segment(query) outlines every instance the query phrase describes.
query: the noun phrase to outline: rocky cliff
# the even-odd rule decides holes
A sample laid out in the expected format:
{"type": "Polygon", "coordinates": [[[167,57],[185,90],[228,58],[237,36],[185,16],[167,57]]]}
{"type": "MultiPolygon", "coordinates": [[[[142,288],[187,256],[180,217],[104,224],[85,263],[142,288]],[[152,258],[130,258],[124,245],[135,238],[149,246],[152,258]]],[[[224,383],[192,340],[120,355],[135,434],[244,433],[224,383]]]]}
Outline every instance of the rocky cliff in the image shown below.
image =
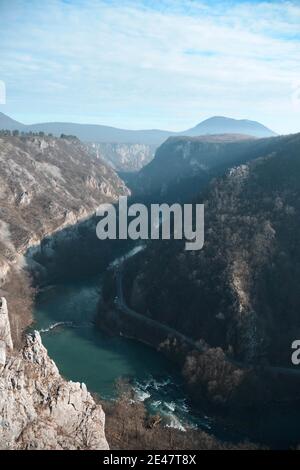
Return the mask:
{"type": "Polygon", "coordinates": [[[129,300],[132,306],[140,311],[147,311],[152,318],[160,320],[197,339],[202,338],[210,345],[232,350],[236,358],[251,362],[263,357],[274,363],[290,365],[290,346],[299,329],[299,297],[296,293],[299,276],[299,250],[298,245],[299,233],[300,187],[299,183],[300,167],[299,153],[300,145],[300,134],[278,141],[272,152],[253,161],[228,170],[225,176],[212,182],[203,197],[205,208],[205,244],[201,251],[185,251],[182,241],[161,242],[153,243],[132,261],[133,282],[129,300]],[[157,265],[156,259],[162,260],[162,264],[157,265]]]}
{"type": "Polygon", "coordinates": [[[5,299],[1,297],[0,319],[0,449],[108,449],[104,431],[105,418],[104,413],[100,405],[96,404],[84,384],[65,381],[60,375],[55,363],[49,358],[46,350],[43,346],[38,332],[27,336],[24,347],[18,352],[12,351],[12,340],[10,334],[7,307],[5,299]]]}
{"type": "Polygon", "coordinates": [[[138,171],[146,165],[153,159],[155,151],[157,147],[156,145],[121,143],[89,143],[91,144],[86,144],[89,151],[94,155],[101,158],[114,168],[117,172],[133,172],[138,171]]]}
{"type": "Polygon", "coordinates": [[[119,195],[128,195],[128,190],[112,169],[105,162],[88,154],[79,140],[75,138],[59,138],[32,135],[28,136],[0,136],[0,352],[0,448],[9,449],[41,448],[50,449],[103,449],[108,448],[104,433],[104,414],[100,405],[96,404],[84,385],[65,381],[60,375],[54,363],[49,358],[38,333],[23,338],[24,330],[31,322],[31,289],[23,268],[25,264],[24,254],[32,247],[37,247],[45,237],[90,217],[101,203],[117,201],[119,195]]]}
{"type": "Polygon", "coordinates": [[[9,305],[10,318],[13,338],[16,344],[20,342],[21,333],[31,321],[28,286],[23,269],[25,263],[24,256],[28,249],[40,245],[41,240],[65,227],[72,226],[81,220],[90,217],[101,203],[117,201],[119,195],[128,195],[128,189],[112,168],[101,159],[92,157],[78,139],[69,137],[57,138],[46,136],[2,136],[0,138],[0,294],[6,297],[9,305]]]}
{"type": "MultiPolygon", "coordinates": [[[[149,317],[165,324],[198,341],[203,341],[207,348],[220,349],[232,363],[245,365],[291,367],[291,343],[299,337],[300,328],[299,317],[300,301],[298,293],[298,285],[300,277],[299,227],[300,205],[300,134],[282,138],[268,139],[251,147],[260,151],[250,155],[262,155],[254,160],[230,169],[223,177],[214,180],[204,193],[196,201],[205,203],[205,244],[201,251],[186,251],[182,241],[159,241],[150,243],[147,249],[128,261],[127,270],[124,275],[128,306],[149,317]]],[[[200,390],[205,373],[198,360],[185,363],[185,374],[200,390]]],[[[288,393],[287,380],[285,376],[283,392],[288,393]]],[[[211,383],[207,382],[209,391],[214,379],[210,376],[211,383]]],[[[274,390],[269,387],[270,397],[274,396],[274,390]]],[[[210,357],[207,366],[212,367],[212,361],[210,357]]]]}
{"type": "Polygon", "coordinates": [[[229,168],[272,153],[289,141],[289,136],[259,139],[243,135],[230,134],[195,137],[171,137],[158,148],[152,161],[139,171],[135,179],[130,182],[134,195],[138,198],[148,198],[150,202],[157,201],[184,202],[195,197],[212,178],[223,174],[229,168]]]}
{"type": "MultiPolygon", "coordinates": [[[[100,203],[117,201],[119,195],[128,193],[127,188],[112,169],[103,160],[91,157],[77,138],[29,137],[0,137],[0,229],[1,259],[3,264],[3,258],[9,261],[25,251],[28,247],[38,243],[46,235],[93,214],[100,203]]],[[[2,273],[6,272],[2,266],[2,273]]]]}

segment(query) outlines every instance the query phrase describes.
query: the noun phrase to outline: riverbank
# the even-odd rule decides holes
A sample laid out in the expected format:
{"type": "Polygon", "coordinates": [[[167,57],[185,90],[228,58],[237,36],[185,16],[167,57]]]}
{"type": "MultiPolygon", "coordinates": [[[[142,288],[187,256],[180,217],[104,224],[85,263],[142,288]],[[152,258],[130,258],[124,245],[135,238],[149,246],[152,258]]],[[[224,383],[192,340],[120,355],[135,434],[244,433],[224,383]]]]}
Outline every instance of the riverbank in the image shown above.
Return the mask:
{"type": "Polygon", "coordinates": [[[159,352],[136,341],[127,338],[99,332],[93,323],[97,308],[100,292],[101,276],[84,281],[68,282],[42,291],[37,295],[34,313],[35,321],[34,328],[42,331],[41,336],[51,358],[53,358],[63,376],[69,379],[85,383],[94,396],[99,397],[106,414],[106,433],[110,447],[123,449],[142,448],[173,449],[193,448],[193,445],[205,448],[249,447],[245,444],[238,444],[246,439],[232,430],[226,430],[213,416],[209,416],[203,411],[193,409],[184,389],[181,378],[173,364],[159,352]],[[124,397],[120,382],[129,384],[130,396],[124,397]],[[163,419],[154,429],[151,424],[151,416],[159,416],[163,419]],[[137,425],[138,434],[133,433],[137,425]],[[117,445],[119,437],[123,443],[117,445]],[[235,444],[228,444],[231,440],[235,444]]]}
{"type": "Polygon", "coordinates": [[[238,434],[248,437],[251,440],[273,448],[286,448],[298,446],[300,429],[299,424],[300,414],[294,411],[298,409],[297,389],[298,377],[278,368],[250,367],[241,368],[233,361],[229,362],[221,348],[210,348],[204,343],[199,343],[199,348],[189,344],[180,334],[174,334],[170,327],[161,327],[145,315],[139,314],[126,305],[126,298],[130,297],[130,292],[120,293],[120,271],[126,276],[126,264],[123,263],[122,270],[120,266],[106,274],[104,285],[103,300],[97,319],[98,328],[150,345],[172,361],[176,365],[178,372],[182,374],[185,393],[191,399],[195,408],[203,408],[211,416],[217,417],[218,423],[222,422],[225,429],[228,426],[238,434]],[[280,423],[279,427],[274,426],[274,421],[280,423]],[[197,380],[193,381],[196,373],[197,380]]]}
{"type": "MultiPolygon", "coordinates": [[[[183,427],[180,423],[180,418],[184,421],[192,422],[188,402],[182,389],[180,376],[176,372],[174,365],[154,349],[135,341],[122,337],[100,332],[95,328],[94,321],[100,293],[101,278],[97,277],[84,282],[80,281],[55,286],[38,294],[34,311],[35,322],[32,328],[40,330],[45,345],[64,376],[76,380],[85,382],[90,390],[107,400],[116,399],[118,394],[118,381],[123,380],[130,381],[137,401],[142,402],[146,401],[153,412],[161,412],[165,414],[167,424],[183,427]],[[176,416],[177,411],[181,417],[176,416]]],[[[209,426],[209,419],[206,424],[203,417],[203,424],[209,426]]]]}

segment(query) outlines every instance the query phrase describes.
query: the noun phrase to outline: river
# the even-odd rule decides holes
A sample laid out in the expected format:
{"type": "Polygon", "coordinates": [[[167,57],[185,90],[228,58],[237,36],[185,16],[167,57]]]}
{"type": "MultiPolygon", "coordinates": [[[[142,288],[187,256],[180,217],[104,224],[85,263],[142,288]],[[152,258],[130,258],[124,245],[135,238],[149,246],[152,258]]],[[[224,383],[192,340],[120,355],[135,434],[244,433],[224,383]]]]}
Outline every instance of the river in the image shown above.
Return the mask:
{"type": "Polygon", "coordinates": [[[50,356],[56,363],[62,375],[69,379],[86,383],[90,390],[97,393],[104,399],[114,399],[116,395],[116,382],[122,377],[130,380],[134,388],[137,400],[145,401],[149,410],[163,415],[167,425],[183,429],[186,423],[199,425],[208,431],[212,425],[211,419],[206,416],[195,416],[191,411],[191,407],[184,392],[181,380],[172,364],[160,354],[146,345],[122,337],[108,336],[95,328],[93,321],[95,316],[101,288],[101,278],[97,277],[86,282],[76,282],[46,288],[37,295],[34,312],[35,322],[33,327],[41,332],[43,342],[50,356]]]}
{"type": "Polygon", "coordinates": [[[247,438],[258,442],[262,442],[274,448],[284,448],[300,443],[300,407],[276,407],[266,408],[263,412],[251,413],[247,419],[231,425],[229,420],[225,422],[214,416],[207,416],[204,410],[195,410],[187,398],[181,379],[172,363],[157,352],[143,344],[121,337],[108,336],[95,328],[94,321],[101,289],[101,276],[86,281],[67,283],[46,288],[37,295],[34,313],[35,321],[33,328],[39,330],[50,357],[55,361],[62,375],[68,379],[85,383],[90,391],[98,393],[101,398],[107,400],[117,398],[116,382],[121,378],[129,379],[135,390],[136,399],[144,402],[150,412],[159,413],[163,416],[166,425],[182,429],[188,424],[212,433],[222,440],[241,441],[247,438]]]}

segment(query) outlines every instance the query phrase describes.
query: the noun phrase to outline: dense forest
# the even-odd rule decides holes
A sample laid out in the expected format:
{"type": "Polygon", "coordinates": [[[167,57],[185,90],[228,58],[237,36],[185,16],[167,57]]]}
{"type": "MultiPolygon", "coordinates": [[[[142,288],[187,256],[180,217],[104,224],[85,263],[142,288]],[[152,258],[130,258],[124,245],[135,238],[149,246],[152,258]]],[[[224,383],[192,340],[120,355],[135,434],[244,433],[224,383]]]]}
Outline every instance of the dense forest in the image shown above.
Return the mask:
{"type": "MultiPolygon", "coordinates": [[[[257,390],[261,387],[257,372],[245,375],[245,369],[262,368],[269,371],[274,366],[291,367],[291,344],[300,334],[298,283],[300,276],[299,224],[300,206],[300,135],[255,143],[255,148],[265,155],[227,170],[224,176],[213,179],[195,200],[205,204],[205,245],[202,251],[184,251],[184,241],[154,241],[149,243],[146,249],[128,261],[123,276],[127,304],[145,316],[167,325],[205,345],[207,349],[207,359],[195,352],[182,363],[183,371],[188,381],[192,380],[194,390],[202,390],[203,380],[208,394],[207,383],[211,381],[211,373],[204,379],[207,369],[202,363],[212,369],[215,361],[216,367],[226,371],[218,375],[223,391],[226,383],[225,376],[229,377],[229,387],[225,394],[225,402],[233,394],[234,383],[246,390],[250,386],[257,390]]],[[[246,158],[247,153],[240,153],[238,159],[246,158]]],[[[272,393],[270,388],[266,394],[270,397],[272,393]]],[[[290,389],[286,381],[286,393],[290,389]]]]}

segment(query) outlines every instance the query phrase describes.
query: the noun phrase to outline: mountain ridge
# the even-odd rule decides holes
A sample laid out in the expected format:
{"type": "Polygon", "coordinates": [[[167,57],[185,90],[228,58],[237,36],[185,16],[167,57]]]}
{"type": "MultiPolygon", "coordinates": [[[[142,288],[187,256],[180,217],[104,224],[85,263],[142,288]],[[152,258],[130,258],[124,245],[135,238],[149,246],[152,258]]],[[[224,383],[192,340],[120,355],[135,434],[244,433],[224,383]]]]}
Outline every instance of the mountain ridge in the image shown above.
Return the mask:
{"type": "Polygon", "coordinates": [[[134,179],[126,179],[135,197],[151,198],[156,197],[165,201],[174,202],[191,198],[195,191],[206,185],[212,177],[222,173],[228,168],[244,163],[260,156],[267,152],[272,152],[276,147],[289,138],[289,136],[279,136],[259,139],[238,134],[225,134],[221,135],[210,135],[193,137],[185,136],[170,137],[157,149],[154,159],[140,170],[134,179]]]}
{"type": "Polygon", "coordinates": [[[203,121],[194,127],[183,132],[190,136],[199,135],[203,135],[220,134],[220,129],[222,129],[223,133],[230,133],[250,135],[256,137],[269,137],[276,136],[277,134],[262,124],[256,121],[245,119],[235,119],[222,116],[214,116],[203,121]]]}
{"type": "Polygon", "coordinates": [[[245,134],[257,137],[265,137],[274,136],[277,134],[258,122],[246,120],[238,120],[231,118],[216,116],[205,120],[191,128],[180,132],[169,131],[158,129],[130,130],[117,128],[112,126],[108,126],[95,124],[84,124],[65,122],[52,122],[38,123],[27,125],[19,122],[0,112],[0,128],[4,129],[30,132],[41,132],[52,133],[59,136],[62,133],[75,135],[85,142],[103,142],[147,144],[148,145],[159,145],[169,137],[185,135],[192,136],[210,134],[221,134],[225,133],[238,134],[245,134]],[[226,130],[227,126],[228,132],[226,130]]]}
{"type": "MultiPolygon", "coordinates": [[[[245,148],[237,149],[245,155],[236,159],[236,166],[230,161],[227,170],[223,169],[220,175],[210,175],[202,186],[194,185],[193,201],[205,204],[205,244],[201,251],[186,251],[184,240],[150,241],[144,250],[128,261],[123,269],[124,295],[129,308],[180,332],[207,348],[207,353],[194,352],[184,355],[182,374],[196,400],[204,396],[209,402],[233,404],[250,402],[255,403],[272,401],[276,395],[279,401],[294,400],[298,395],[296,382],[286,383],[283,389],[278,375],[271,383],[264,366],[291,367],[291,344],[299,334],[299,297],[296,293],[300,267],[299,234],[300,192],[299,178],[300,170],[299,150],[300,146],[300,133],[290,136],[267,139],[255,140],[245,148]],[[263,367],[263,373],[253,369],[249,375],[243,371],[233,370],[232,365],[238,366],[241,362],[248,365],[263,367]],[[226,356],[231,358],[228,364],[226,356]]],[[[128,322],[118,323],[118,333],[128,327],[128,322]]],[[[175,341],[171,350],[173,355],[179,351],[175,341]]],[[[147,331],[143,330],[140,334],[146,337],[147,331]]],[[[166,342],[169,349],[171,342],[166,342]]]]}

